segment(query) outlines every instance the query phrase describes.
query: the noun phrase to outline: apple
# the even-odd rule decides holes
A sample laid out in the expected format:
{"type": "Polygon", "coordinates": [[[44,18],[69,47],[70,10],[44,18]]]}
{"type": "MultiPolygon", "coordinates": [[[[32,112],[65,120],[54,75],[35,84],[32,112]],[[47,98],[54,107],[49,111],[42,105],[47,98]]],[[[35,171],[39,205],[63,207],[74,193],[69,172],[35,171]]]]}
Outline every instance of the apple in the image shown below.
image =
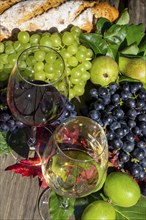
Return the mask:
{"type": "Polygon", "coordinates": [[[98,84],[102,86],[105,86],[112,82],[115,82],[118,76],[119,70],[119,69],[118,65],[114,59],[108,56],[101,56],[97,57],[93,60],[92,65],[90,72],[90,79],[93,84],[98,84]]]}

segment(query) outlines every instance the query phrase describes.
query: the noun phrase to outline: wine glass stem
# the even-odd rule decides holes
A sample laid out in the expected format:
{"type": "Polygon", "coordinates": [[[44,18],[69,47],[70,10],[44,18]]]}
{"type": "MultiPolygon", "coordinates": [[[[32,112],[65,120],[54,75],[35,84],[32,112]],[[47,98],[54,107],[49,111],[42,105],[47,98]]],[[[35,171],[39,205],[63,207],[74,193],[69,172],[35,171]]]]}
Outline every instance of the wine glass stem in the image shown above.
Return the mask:
{"type": "Polygon", "coordinates": [[[63,197],[61,197],[61,201],[60,206],[62,209],[68,209],[69,205],[69,198],[63,197]]]}
{"type": "Polygon", "coordinates": [[[30,137],[27,143],[28,143],[29,149],[32,150],[36,150],[37,152],[36,145],[36,141],[37,143],[36,137],[37,131],[37,127],[33,126],[31,128],[31,132],[30,137]]]}

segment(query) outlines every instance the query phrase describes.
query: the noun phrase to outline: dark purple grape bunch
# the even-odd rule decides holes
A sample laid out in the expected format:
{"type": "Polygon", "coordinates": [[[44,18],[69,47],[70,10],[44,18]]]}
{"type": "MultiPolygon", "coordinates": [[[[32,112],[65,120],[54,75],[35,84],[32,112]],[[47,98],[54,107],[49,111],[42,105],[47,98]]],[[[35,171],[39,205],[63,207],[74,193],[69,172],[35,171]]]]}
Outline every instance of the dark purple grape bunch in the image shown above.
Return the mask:
{"type": "Polygon", "coordinates": [[[52,128],[53,127],[56,127],[64,121],[70,117],[73,117],[77,115],[77,113],[75,105],[64,96],[62,96],[63,100],[65,104],[64,105],[64,110],[60,117],[58,119],[51,123],[52,128]]]}
{"type": "Polygon", "coordinates": [[[85,105],[81,111],[83,115],[87,116],[91,118],[101,125],[105,130],[108,141],[109,151],[116,152],[118,160],[117,162],[119,167],[123,169],[127,170],[136,178],[140,181],[146,181],[146,89],[144,89],[143,84],[139,82],[123,82],[119,84],[115,83],[111,83],[108,87],[100,87],[96,86],[90,90],[90,98],[85,105]]]}
{"type": "Polygon", "coordinates": [[[0,96],[0,132],[14,132],[18,130],[20,128],[24,127],[24,124],[21,122],[17,120],[16,119],[11,113],[7,104],[6,95],[6,91],[3,91],[0,96]]]}

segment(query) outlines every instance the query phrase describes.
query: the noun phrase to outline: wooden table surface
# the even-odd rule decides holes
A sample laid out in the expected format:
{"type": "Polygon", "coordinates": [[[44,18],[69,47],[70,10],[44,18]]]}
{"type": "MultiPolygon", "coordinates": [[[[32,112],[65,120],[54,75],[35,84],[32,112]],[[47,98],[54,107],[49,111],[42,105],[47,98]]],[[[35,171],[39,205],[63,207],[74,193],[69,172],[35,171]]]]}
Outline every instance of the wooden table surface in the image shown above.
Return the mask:
{"type": "Polygon", "coordinates": [[[10,154],[6,156],[0,156],[0,166],[1,170],[0,175],[0,220],[39,220],[41,219],[39,215],[38,208],[38,199],[43,189],[40,189],[39,184],[38,177],[22,177],[21,174],[16,174],[12,171],[5,171],[5,168],[15,163],[15,160],[10,154]]]}

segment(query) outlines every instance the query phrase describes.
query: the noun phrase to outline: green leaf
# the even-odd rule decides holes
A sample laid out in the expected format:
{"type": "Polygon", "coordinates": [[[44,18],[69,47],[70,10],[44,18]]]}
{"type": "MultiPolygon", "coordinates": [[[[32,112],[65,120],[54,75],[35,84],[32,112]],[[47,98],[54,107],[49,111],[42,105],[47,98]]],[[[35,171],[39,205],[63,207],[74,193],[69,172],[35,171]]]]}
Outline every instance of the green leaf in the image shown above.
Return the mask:
{"type": "Polygon", "coordinates": [[[127,27],[124,25],[122,26],[114,24],[104,33],[104,38],[110,42],[108,43],[111,43],[119,45],[125,40],[127,33],[127,27]]]}
{"type": "Polygon", "coordinates": [[[91,33],[89,34],[81,34],[80,37],[81,42],[93,49],[93,50],[95,54],[95,55],[100,54],[105,55],[107,51],[107,44],[105,40],[106,39],[103,39],[102,35],[97,33],[91,33]]]}
{"type": "Polygon", "coordinates": [[[138,46],[144,36],[145,35],[144,30],[144,24],[135,25],[133,24],[128,26],[127,27],[127,33],[126,37],[127,43],[128,46],[134,43],[136,43],[138,46]]]}
{"type": "Polygon", "coordinates": [[[117,81],[122,82],[127,82],[125,81],[130,82],[139,82],[139,80],[131,78],[122,74],[122,75],[119,76],[119,80],[117,81]]]}
{"type": "Polygon", "coordinates": [[[136,45],[135,43],[125,48],[121,51],[119,52],[123,54],[128,54],[137,55],[139,51],[139,46],[138,48],[137,43],[136,45]]]}
{"type": "Polygon", "coordinates": [[[115,44],[108,44],[107,47],[107,51],[106,55],[111,57],[116,60],[117,54],[118,54],[118,50],[119,46],[115,44]]]}
{"type": "Polygon", "coordinates": [[[114,207],[116,211],[116,220],[144,220],[146,216],[146,200],[145,198],[141,196],[141,197],[135,206],[130,207],[128,208],[116,206],[114,204],[114,207]]]}
{"type": "Polygon", "coordinates": [[[120,18],[117,20],[116,24],[121,25],[129,24],[130,18],[128,11],[127,7],[126,10],[125,8],[121,14],[120,18]]]}
{"type": "Polygon", "coordinates": [[[109,26],[110,28],[112,24],[111,23],[108,19],[104,18],[100,18],[97,22],[95,26],[98,33],[99,32],[104,33],[105,31],[105,30],[109,29],[109,26]]]}
{"type": "Polygon", "coordinates": [[[6,136],[7,134],[3,132],[0,132],[0,155],[3,154],[8,154],[12,151],[11,150],[9,146],[6,141],[6,136]]]}
{"type": "Polygon", "coordinates": [[[63,198],[55,193],[54,191],[50,191],[50,207],[47,208],[50,208],[50,212],[51,220],[58,220],[56,219],[63,220],[68,220],[70,216],[74,213],[74,209],[75,199],[71,198],[69,198],[69,207],[67,208],[66,209],[61,207],[61,203],[63,200],[63,198]]]}

